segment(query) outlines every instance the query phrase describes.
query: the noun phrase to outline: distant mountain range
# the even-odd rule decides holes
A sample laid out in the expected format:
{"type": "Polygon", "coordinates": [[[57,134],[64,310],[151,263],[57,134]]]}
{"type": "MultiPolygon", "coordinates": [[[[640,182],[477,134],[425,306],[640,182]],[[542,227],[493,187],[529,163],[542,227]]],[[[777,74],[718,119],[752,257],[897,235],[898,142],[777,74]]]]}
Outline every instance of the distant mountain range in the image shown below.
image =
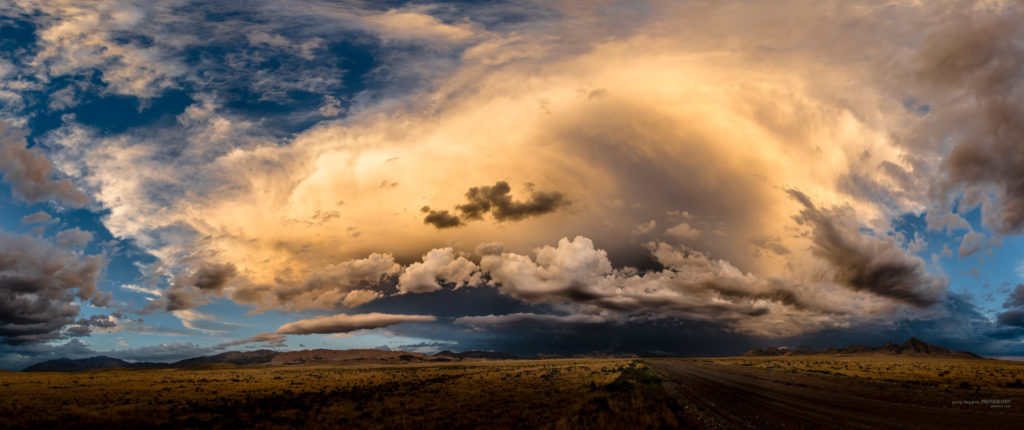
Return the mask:
{"type": "MultiPolygon", "coordinates": [[[[475,360],[503,360],[525,358],[515,354],[489,351],[468,351],[462,352],[442,351],[432,355],[412,352],[369,349],[339,350],[316,349],[314,350],[288,351],[258,350],[254,351],[231,351],[209,356],[194,357],[171,363],[132,362],[105,356],[76,359],[61,358],[38,363],[21,370],[25,372],[74,372],[101,369],[123,368],[128,369],[160,369],[202,367],[222,365],[286,365],[309,364],[394,364],[475,360]]],[[[774,356],[885,354],[912,356],[927,356],[961,358],[982,358],[968,351],[954,351],[926,343],[915,338],[911,338],[902,344],[888,342],[880,346],[853,345],[843,348],[829,348],[817,351],[776,347],[750,350],[742,355],[749,357],[774,356]]],[[[596,353],[576,355],[572,358],[636,358],[634,354],[596,353]]],[[[566,358],[558,355],[539,355],[531,358],[566,358]]]]}
{"type": "Polygon", "coordinates": [[[81,359],[72,359],[62,358],[38,363],[24,369],[25,372],[72,372],[111,368],[148,369],[183,368],[223,364],[228,365],[277,365],[314,364],[396,364],[418,362],[444,362],[489,359],[519,359],[518,355],[501,352],[477,351],[458,352],[444,351],[431,355],[411,352],[365,349],[343,350],[317,349],[313,350],[289,351],[283,352],[268,350],[244,351],[232,351],[214,355],[190,358],[171,363],[131,362],[106,356],[99,356],[81,359]]]}
{"type": "Polygon", "coordinates": [[[813,351],[780,347],[772,347],[750,350],[742,355],[749,357],[772,356],[832,355],[887,354],[909,356],[927,356],[957,358],[983,358],[975,354],[965,351],[954,351],[927,343],[912,337],[902,344],[887,342],[880,346],[867,346],[856,344],[843,348],[828,348],[817,351],[813,351]]]}

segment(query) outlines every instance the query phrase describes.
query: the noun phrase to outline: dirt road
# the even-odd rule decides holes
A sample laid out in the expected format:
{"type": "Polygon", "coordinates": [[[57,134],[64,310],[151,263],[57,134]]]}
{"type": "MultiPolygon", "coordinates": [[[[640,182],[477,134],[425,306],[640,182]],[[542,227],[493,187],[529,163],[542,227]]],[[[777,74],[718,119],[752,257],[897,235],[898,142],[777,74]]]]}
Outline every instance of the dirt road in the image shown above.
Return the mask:
{"type": "Polygon", "coordinates": [[[940,429],[944,428],[985,429],[1024,429],[1024,412],[1018,399],[972,398],[970,393],[960,394],[917,388],[907,388],[884,383],[821,375],[794,373],[738,366],[718,365],[693,361],[651,360],[648,364],[664,377],[666,389],[679,401],[679,405],[710,429],[816,428],[879,428],[940,429]],[[993,407],[994,401],[1011,401],[1010,407],[993,407]]]}

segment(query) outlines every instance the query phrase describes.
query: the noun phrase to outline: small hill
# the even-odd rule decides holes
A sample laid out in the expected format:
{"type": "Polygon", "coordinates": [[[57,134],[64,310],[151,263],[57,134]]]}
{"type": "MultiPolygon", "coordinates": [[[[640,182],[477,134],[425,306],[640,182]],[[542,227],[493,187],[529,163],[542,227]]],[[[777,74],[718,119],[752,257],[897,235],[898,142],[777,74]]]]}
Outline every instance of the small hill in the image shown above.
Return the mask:
{"type": "Polygon", "coordinates": [[[902,344],[888,342],[879,346],[867,346],[856,344],[841,348],[827,348],[816,352],[790,349],[783,347],[772,347],[750,350],[742,355],[747,357],[770,356],[819,355],[847,355],[870,354],[886,354],[908,356],[941,357],[950,358],[982,358],[978,355],[965,351],[954,351],[927,343],[912,337],[902,344]]]}

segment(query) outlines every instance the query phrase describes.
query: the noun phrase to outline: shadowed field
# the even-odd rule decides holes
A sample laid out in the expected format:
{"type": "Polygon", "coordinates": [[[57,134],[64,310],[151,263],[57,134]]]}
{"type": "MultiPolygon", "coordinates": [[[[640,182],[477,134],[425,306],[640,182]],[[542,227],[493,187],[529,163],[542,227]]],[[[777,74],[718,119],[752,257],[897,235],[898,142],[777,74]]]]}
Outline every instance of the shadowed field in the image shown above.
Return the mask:
{"type": "Polygon", "coordinates": [[[764,357],[736,357],[712,359],[670,360],[650,360],[650,365],[666,379],[667,389],[690,418],[706,428],[985,428],[1019,428],[1024,420],[1024,388],[1020,381],[1024,371],[1022,363],[991,360],[877,355],[855,356],[764,357]]]}
{"type": "Polygon", "coordinates": [[[380,366],[298,366],[244,367],[219,365],[196,369],[106,370],[77,373],[0,373],[0,428],[121,428],[285,428],[448,428],[457,427],[520,428],[620,428],[633,426],[682,427],[665,397],[659,377],[641,364],[620,360],[499,361],[452,364],[380,366]]]}

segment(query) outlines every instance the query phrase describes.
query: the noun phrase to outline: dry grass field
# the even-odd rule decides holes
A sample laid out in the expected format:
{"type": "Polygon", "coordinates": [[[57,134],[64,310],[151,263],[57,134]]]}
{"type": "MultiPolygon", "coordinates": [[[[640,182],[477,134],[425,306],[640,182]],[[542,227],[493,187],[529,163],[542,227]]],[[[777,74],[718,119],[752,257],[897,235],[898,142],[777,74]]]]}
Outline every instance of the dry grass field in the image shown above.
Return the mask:
{"type": "Polygon", "coordinates": [[[981,424],[988,428],[1015,428],[1024,415],[1024,363],[991,360],[883,355],[803,356],[636,360],[618,359],[575,359],[430,363],[395,365],[209,365],[180,369],[138,370],[102,370],[74,373],[0,372],[0,428],[556,428],[786,428],[812,425],[816,428],[971,428],[981,424]],[[996,405],[984,402],[985,398],[1001,401],[996,405]]]}
{"type": "Polygon", "coordinates": [[[713,364],[746,366],[790,372],[844,376],[870,380],[919,385],[941,389],[966,389],[1017,394],[1024,394],[1024,362],[982,359],[969,359],[907,356],[877,354],[863,355],[756,357],[730,357],[700,360],[713,364]]]}
{"type": "Polygon", "coordinates": [[[381,366],[303,366],[245,367],[217,365],[204,368],[156,370],[106,370],[77,373],[0,373],[0,428],[279,428],[290,427],[313,428],[565,428],[682,427],[666,399],[659,377],[641,363],[619,359],[597,360],[493,361],[448,364],[381,366]]]}

